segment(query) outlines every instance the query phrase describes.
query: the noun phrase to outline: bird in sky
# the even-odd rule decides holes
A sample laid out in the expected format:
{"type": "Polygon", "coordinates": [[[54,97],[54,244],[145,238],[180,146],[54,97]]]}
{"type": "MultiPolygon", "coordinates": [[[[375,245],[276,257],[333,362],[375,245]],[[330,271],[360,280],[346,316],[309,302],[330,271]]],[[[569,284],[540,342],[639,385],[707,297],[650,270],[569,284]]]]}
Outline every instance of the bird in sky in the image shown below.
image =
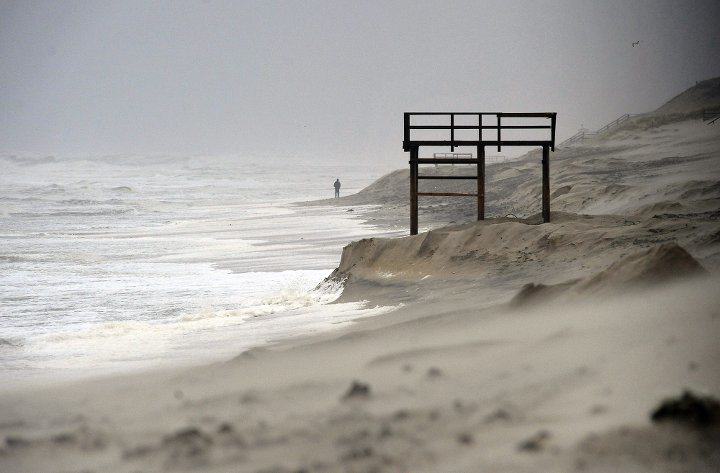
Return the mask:
{"type": "Polygon", "coordinates": [[[632,47],[638,46],[640,43],[640,41],[637,41],[632,43],[632,47]]]}

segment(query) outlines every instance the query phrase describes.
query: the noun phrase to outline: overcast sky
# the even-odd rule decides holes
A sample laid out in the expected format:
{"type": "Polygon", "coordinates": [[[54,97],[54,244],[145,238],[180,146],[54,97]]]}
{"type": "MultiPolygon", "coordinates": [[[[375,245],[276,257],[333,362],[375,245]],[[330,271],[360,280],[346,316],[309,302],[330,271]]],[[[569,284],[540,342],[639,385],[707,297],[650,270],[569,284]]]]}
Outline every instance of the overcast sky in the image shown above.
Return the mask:
{"type": "Polygon", "coordinates": [[[402,112],[412,110],[558,111],[559,139],[573,133],[581,123],[593,129],[623,113],[649,111],[699,80],[720,75],[720,1],[473,1],[469,2],[301,1],[245,1],[99,2],[0,0],[0,150],[15,152],[102,154],[115,153],[230,154],[241,156],[395,159],[402,156],[402,112]]]}

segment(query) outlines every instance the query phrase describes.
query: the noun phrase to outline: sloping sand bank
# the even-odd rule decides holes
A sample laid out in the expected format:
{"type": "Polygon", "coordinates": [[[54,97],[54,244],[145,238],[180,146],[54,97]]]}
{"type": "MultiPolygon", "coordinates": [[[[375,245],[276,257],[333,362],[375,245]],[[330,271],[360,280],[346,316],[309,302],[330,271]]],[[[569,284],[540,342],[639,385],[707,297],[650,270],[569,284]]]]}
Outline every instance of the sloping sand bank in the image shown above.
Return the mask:
{"type": "Polygon", "coordinates": [[[606,269],[589,277],[552,285],[528,283],[511,301],[511,305],[516,308],[544,302],[564,296],[572,298],[603,295],[614,295],[632,290],[657,287],[680,278],[692,278],[707,274],[706,270],[686,251],[675,243],[666,243],[638,252],[614,262],[606,269]]]}
{"type": "Polygon", "coordinates": [[[589,276],[606,268],[609,263],[645,249],[666,243],[680,244],[708,268],[716,268],[720,249],[720,227],[716,220],[691,219],[686,217],[665,217],[638,219],[608,215],[580,215],[555,212],[551,223],[540,224],[538,216],[525,220],[504,218],[440,228],[417,235],[394,239],[374,238],[351,243],[345,248],[339,266],[329,278],[346,282],[343,300],[363,298],[389,303],[404,302],[405,292],[385,290],[399,287],[412,288],[415,297],[433,297],[433,288],[452,284],[476,291],[481,290],[499,294],[511,292],[525,284],[539,282],[555,284],[589,276]]]}

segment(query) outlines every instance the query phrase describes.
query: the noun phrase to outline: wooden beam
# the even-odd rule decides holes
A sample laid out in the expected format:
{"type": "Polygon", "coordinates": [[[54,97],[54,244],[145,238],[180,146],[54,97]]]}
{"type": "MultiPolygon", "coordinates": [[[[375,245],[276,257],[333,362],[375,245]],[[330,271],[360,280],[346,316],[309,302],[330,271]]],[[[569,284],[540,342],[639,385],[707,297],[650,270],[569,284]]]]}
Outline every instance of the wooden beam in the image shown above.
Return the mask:
{"type": "Polygon", "coordinates": [[[498,125],[497,132],[497,151],[500,152],[501,150],[501,128],[502,130],[501,121],[502,113],[498,113],[497,116],[497,127],[498,125]]]}
{"type": "Polygon", "coordinates": [[[549,145],[543,145],[542,166],[542,217],[544,223],[550,222],[550,199],[549,176],[549,145]]]}
{"type": "Polygon", "coordinates": [[[418,161],[419,164],[473,164],[477,163],[477,159],[473,158],[419,158],[418,161]]]}
{"type": "Polygon", "coordinates": [[[526,113],[520,112],[496,112],[491,112],[404,112],[410,115],[426,115],[430,116],[435,115],[441,115],[450,116],[451,114],[458,115],[478,115],[478,114],[495,116],[499,113],[506,117],[513,117],[520,118],[524,117],[533,118],[537,118],[541,117],[550,118],[554,112],[530,112],[526,113]]]}
{"type": "Polygon", "coordinates": [[[479,113],[486,115],[495,115],[499,112],[404,112],[410,115],[441,115],[450,116],[451,114],[458,115],[476,115],[479,113]]]}
{"type": "MultiPolygon", "coordinates": [[[[552,144],[550,140],[503,140],[499,141],[495,140],[485,140],[481,141],[475,140],[454,140],[454,147],[475,147],[479,145],[492,146],[513,146],[536,147],[540,147],[552,144]]],[[[449,140],[411,140],[408,144],[408,148],[414,146],[448,147],[452,144],[449,140]]]]}
{"type": "Polygon", "coordinates": [[[480,143],[483,139],[483,126],[482,113],[478,113],[478,140],[480,143]]]}
{"type": "Polygon", "coordinates": [[[410,235],[418,235],[418,161],[419,147],[412,147],[410,150],[410,235]]]}
{"type": "Polygon", "coordinates": [[[521,118],[525,117],[532,118],[536,118],[540,117],[551,118],[554,112],[532,112],[528,113],[518,112],[500,112],[501,115],[505,117],[517,117],[521,118]]]}
{"type": "Polygon", "coordinates": [[[474,180],[478,178],[478,176],[461,175],[457,176],[456,175],[436,176],[424,175],[426,176],[418,175],[418,179],[441,180],[455,180],[470,179],[474,180]]]}
{"type": "Polygon", "coordinates": [[[410,135],[410,114],[408,113],[404,113],[404,139],[403,141],[404,151],[408,151],[409,150],[405,148],[410,141],[411,136],[410,135]]]}
{"type": "MultiPolygon", "coordinates": [[[[487,125],[480,127],[476,125],[456,125],[452,126],[444,125],[414,125],[409,127],[412,131],[413,129],[422,130],[431,130],[438,129],[436,130],[455,129],[464,129],[475,130],[480,128],[485,129],[498,129],[498,126],[494,125],[487,125]]],[[[551,129],[552,125],[503,125],[501,129],[551,129]]]]}
{"type": "Polygon", "coordinates": [[[442,192],[418,192],[417,195],[422,196],[477,196],[477,194],[475,193],[464,193],[442,192]]]}
{"type": "Polygon", "coordinates": [[[477,153],[478,158],[477,169],[477,220],[484,220],[485,216],[485,151],[484,146],[477,146],[477,153]]]}
{"type": "Polygon", "coordinates": [[[450,129],[451,137],[450,135],[451,147],[451,152],[454,152],[454,132],[455,128],[454,123],[454,114],[450,114],[450,129]]]}

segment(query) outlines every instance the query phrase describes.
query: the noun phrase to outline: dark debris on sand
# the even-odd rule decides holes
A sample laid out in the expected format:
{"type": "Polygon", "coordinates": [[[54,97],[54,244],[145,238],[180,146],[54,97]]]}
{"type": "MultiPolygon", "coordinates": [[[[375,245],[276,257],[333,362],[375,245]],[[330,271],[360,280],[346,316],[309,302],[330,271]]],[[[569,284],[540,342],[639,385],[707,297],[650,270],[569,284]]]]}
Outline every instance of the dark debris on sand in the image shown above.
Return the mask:
{"type": "Polygon", "coordinates": [[[163,447],[169,447],[172,451],[173,456],[180,457],[191,457],[203,454],[206,452],[213,442],[209,436],[198,429],[193,427],[189,427],[181,430],[171,435],[164,437],[162,443],[163,447]]]}
{"type": "Polygon", "coordinates": [[[370,388],[369,384],[363,383],[359,381],[354,380],[351,385],[347,392],[343,395],[342,400],[359,399],[365,399],[369,398],[370,394],[370,388]]]}
{"type": "Polygon", "coordinates": [[[430,378],[437,378],[442,376],[442,372],[439,368],[435,367],[430,367],[427,371],[427,377],[430,378]]]}
{"type": "Polygon", "coordinates": [[[548,440],[551,436],[550,432],[546,430],[541,430],[529,438],[523,441],[518,444],[518,450],[523,451],[533,452],[537,452],[543,449],[548,440]]]}
{"type": "Polygon", "coordinates": [[[660,404],[651,414],[651,420],[656,423],[665,422],[673,422],[693,427],[701,428],[714,427],[720,425],[720,402],[711,396],[700,396],[686,389],[680,397],[670,398],[664,400],[660,404]]]}

